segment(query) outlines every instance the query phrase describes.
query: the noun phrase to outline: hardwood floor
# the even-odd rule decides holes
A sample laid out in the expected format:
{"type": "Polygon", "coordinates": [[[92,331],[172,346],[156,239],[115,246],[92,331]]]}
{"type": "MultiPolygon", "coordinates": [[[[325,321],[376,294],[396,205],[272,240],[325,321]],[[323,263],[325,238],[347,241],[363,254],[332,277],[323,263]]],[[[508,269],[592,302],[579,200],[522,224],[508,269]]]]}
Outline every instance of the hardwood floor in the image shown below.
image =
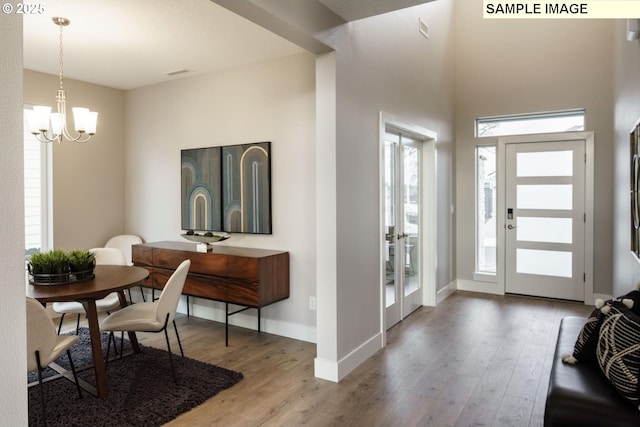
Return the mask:
{"type": "MultiPolygon", "coordinates": [[[[422,307],[388,332],[388,345],[337,384],[313,377],[315,345],[277,336],[230,326],[230,347],[224,347],[224,324],[183,316],[177,320],[186,356],[242,372],[245,378],[238,384],[172,421],[167,426],[497,426],[542,426],[548,379],[560,318],[571,315],[586,316],[592,308],[582,304],[513,296],[495,296],[458,291],[437,307],[422,307]]],[[[163,334],[139,334],[140,342],[146,345],[165,348],[163,334]]]]}

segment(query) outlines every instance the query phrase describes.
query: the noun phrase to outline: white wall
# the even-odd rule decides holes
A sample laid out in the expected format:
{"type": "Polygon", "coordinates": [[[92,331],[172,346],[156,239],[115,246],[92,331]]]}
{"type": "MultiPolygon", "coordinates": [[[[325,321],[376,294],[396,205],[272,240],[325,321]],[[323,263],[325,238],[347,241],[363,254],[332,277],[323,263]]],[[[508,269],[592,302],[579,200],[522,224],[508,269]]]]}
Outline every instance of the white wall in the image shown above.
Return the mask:
{"type": "MultiPolygon", "coordinates": [[[[53,205],[53,247],[64,249],[102,247],[109,238],[125,231],[124,102],[124,91],[65,78],[64,82],[67,98],[67,107],[86,107],[99,113],[97,131],[90,141],[81,144],[72,142],[52,143],[53,205]]],[[[55,97],[58,86],[58,76],[28,70],[24,70],[24,102],[29,104],[55,106],[55,97]]],[[[73,120],[69,118],[68,125],[73,127],[73,120]]]]}
{"type": "Polygon", "coordinates": [[[625,38],[626,30],[624,21],[620,20],[615,27],[614,38],[615,90],[615,138],[614,197],[614,254],[613,295],[618,296],[626,294],[640,281],[640,263],[630,251],[630,202],[629,195],[630,185],[629,134],[633,126],[640,118],[640,41],[627,42],[625,38]]]}
{"type": "Polygon", "coordinates": [[[336,245],[333,255],[324,254],[329,271],[335,266],[335,278],[325,276],[327,282],[316,285],[333,298],[330,308],[319,309],[318,324],[318,359],[325,371],[330,371],[330,365],[334,364],[334,379],[340,379],[362,360],[380,347],[381,326],[379,260],[381,237],[379,233],[379,111],[393,115],[401,121],[435,131],[438,135],[437,151],[438,217],[438,288],[445,287],[452,279],[452,225],[448,208],[452,199],[452,188],[453,60],[454,35],[453,28],[453,2],[443,0],[345,24],[324,36],[321,40],[335,49],[335,94],[336,98],[335,181],[328,179],[326,185],[335,185],[336,211],[334,218],[318,218],[318,227],[335,220],[336,245]],[[427,40],[419,33],[419,16],[430,26],[431,37],[427,40]]]}
{"type": "Polygon", "coordinates": [[[474,121],[477,117],[580,108],[586,108],[586,130],[595,132],[595,244],[594,293],[611,294],[612,258],[612,223],[613,149],[612,82],[612,20],[486,20],[482,18],[482,2],[463,1],[464,5],[457,3],[456,18],[458,28],[456,48],[456,192],[457,215],[456,222],[457,280],[471,280],[475,268],[474,239],[475,232],[474,215],[474,150],[477,143],[490,141],[474,138],[474,121]]]}
{"type": "MultiPolygon", "coordinates": [[[[126,129],[126,230],[140,235],[148,242],[167,240],[187,242],[181,238],[180,195],[180,150],[185,149],[267,141],[271,141],[273,235],[235,235],[223,244],[236,246],[286,250],[290,252],[290,298],[262,309],[263,330],[308,341],[315,341],[315,312],[309,309],[309,296],[315,296],[315,116],[314,56],[302,54],[280,59],[147,87],[127,92],[126,99],[127,124],[126,129]]],[[[223,321],[224,304],[198,299],[193,310],[194,315],[223,321]]],[[[252,328],[257,328],[255,309],[229,318],[231,323],[252,328]]]]}
{"type": "Polygon", "coordinates": [[[22,85],[22,15],[0,15],[0,48],[3,58],[0,64],[0,119],[3,124],[0,128],[0,147],[2,151],[0,158],[0,168],[2,179],[0,179],[0,238],[0,286],[2,290],[2,308],[0,312],[0,325],[3,344],[0,348],[0,366],[2,366],[2,380],[0,384],[0,425],[12,426],[27,425],[26,341],[24,246],[23,148],[22,139],[22,85]]]}

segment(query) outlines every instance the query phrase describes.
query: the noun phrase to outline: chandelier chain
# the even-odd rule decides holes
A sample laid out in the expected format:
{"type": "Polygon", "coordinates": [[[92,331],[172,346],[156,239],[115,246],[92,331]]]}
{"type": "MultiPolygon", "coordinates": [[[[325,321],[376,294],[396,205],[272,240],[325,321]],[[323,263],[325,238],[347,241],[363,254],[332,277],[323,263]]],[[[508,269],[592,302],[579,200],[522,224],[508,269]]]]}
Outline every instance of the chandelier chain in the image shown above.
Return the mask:
{"type": "Polygon", "coordinates": [[[59,25],[60,32],[59,37],[59,88],[63,90],[63,25],[59,25]]]}

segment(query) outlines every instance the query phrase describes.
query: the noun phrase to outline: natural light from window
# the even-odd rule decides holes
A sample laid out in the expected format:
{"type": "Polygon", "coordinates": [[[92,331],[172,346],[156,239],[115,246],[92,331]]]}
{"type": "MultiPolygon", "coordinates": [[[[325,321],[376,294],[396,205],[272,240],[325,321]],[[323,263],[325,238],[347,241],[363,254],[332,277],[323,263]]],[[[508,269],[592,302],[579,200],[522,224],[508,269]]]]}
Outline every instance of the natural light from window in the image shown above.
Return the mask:
{"type": "Polygon", "coordinates": [[[476,229],[476,272],[481,273],[496,274],[496,184],[496,146],[479,146],[476,150],[476,229]]]}
{"type": "Polygon", "coordinates": [[[31,253],[44,251],[48,249],[48,190],[47,186],[48,156],[49,144],[44,144],[36,140],[28,130],[26,122],[26,110],[25,108],[24,143],[24,177],[25,241],[25,257],[29,257],[31,253]]]}

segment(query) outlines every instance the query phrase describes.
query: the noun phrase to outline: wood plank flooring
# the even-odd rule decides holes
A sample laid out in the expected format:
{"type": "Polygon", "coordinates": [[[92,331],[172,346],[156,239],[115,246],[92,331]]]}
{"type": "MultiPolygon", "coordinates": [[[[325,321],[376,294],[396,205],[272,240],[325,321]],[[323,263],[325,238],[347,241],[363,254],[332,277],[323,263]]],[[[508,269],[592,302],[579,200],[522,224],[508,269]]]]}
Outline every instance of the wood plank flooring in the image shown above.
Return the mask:
{"type": "MultiPolygon", "coordinates": [[[[177,321],[186,356],[242,372],[245,378],[238,384],[172,421],[167,426],[505,426],[542,426],[549,373],[560,318],[571,315],[586,316],[592,308],[582,304],[514,296],[494,296],[458,291],[437,307],[422,307],[389,331],[387,347],[377,353],[338,384],[314,378],[313,370],[316,345],[236,327],[230,327],[230,347],[224,347],[224,324],[180,315],[177,321]]],[[[163,334],[139,334],[140,343],[165,349],[163,334]]]]}

